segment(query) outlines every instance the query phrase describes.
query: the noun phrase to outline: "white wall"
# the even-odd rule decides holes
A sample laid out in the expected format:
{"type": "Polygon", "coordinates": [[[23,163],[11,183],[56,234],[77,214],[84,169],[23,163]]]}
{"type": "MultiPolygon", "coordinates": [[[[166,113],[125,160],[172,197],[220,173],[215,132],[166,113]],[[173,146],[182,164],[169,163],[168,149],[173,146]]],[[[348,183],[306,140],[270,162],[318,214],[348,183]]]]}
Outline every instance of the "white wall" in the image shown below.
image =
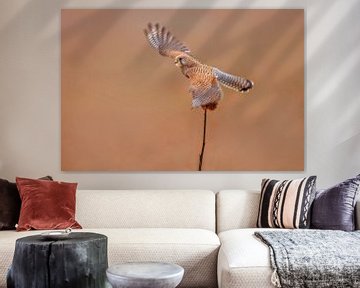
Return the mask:
{"type": "Polygon", "coordinates": [[[258,189],[262,177],[287,178],[313,174],[318,175],[318,187],[325,187],[337,181],[360,173],[360,0],[311,0],[307,1],[293,0],[237,0],[190,0],[116,1],[94,0],[88,1],[50,0],[2,0],[0,4],[0,177],[14,180],[15,176],[37,177],[45,175],[51,175],[60,180],[78,182],[81,189],[144,188],[206,188],[214,190],[233,188],[258,189]],[[266,172],[250,173],[246,172],[230,173],[223,172],[213,173],[200,172],[188,173],[65,173],[60,171],[60,8],[149,8],[153,7],[160,8],[304,8],[306,17],[306,86],[305,129],[306,167],[304,173],[272,173],[266,172]]]}

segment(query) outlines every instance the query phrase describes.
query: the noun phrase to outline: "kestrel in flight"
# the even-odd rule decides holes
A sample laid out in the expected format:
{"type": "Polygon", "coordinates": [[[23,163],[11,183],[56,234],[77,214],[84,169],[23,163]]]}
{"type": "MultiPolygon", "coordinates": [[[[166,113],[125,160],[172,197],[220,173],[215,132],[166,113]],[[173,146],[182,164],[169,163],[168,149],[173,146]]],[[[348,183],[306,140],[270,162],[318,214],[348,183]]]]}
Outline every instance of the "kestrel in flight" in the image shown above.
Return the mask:
{"type": "Polygon", "coordinates": [[[146,36],[151,46],[157,50],[160,54],[174,59],[175,65],[179,67],[184,75],[190,80],[190,86],[189,91],[192,95],[192,107],[196,108],[201,106],[202,108],[212,110],[216,109],[219,100],[223,97],[223,93],[219,83],[227,87],[243,93],[248,91],[254,86],[253,82],[245,78],[226,73],[214,67],[203,64],[190,54],[190,49],[188,48],[174,37],[166,28],[157,24],[154,25],[149,22],[147,29],[144,30],[146,36]]]}

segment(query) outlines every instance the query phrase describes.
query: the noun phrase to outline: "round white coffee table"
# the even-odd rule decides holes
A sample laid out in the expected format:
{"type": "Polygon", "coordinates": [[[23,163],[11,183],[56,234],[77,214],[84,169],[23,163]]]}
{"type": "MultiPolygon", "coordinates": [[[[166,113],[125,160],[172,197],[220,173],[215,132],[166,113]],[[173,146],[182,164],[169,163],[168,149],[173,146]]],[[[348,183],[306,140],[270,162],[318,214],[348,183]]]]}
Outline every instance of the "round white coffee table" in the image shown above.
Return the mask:
{"type": "Polygon", "coordinates": [[[108,280],[114,288],[175,288],[181,281],[185,270],[179,265],[169,263],[153,262],[135,262],[129,263],[119,264],[109,267],[106,272],[108,280]]]}

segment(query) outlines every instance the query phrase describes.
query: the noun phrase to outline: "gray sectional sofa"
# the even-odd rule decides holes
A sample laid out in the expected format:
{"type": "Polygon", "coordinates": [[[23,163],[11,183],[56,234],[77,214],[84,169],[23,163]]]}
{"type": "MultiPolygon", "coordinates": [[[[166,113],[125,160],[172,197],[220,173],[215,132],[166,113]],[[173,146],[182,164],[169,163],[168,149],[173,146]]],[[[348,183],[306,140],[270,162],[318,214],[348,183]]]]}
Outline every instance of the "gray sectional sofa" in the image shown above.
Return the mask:
{"type": "MultiPolygon", "coordinates": [[[[175,263],[181,265],[185,270],[184,278],[179,287],[218,287],[222,288],[251,287],[273,287],[270,280],[272,271],[270,267],[269,250],[267,246],[253,236],[253,232],[260,229],[255,228],[260,195],[258,191],[226,190],[217,193],[207,190],[77,190],[76,218],[84,229],[78,231],[87,231],[100,233],[108,236],[108,255],[109,265],[122,262],[143,261],[162,261],[175,263]]],[[[12,261],[16,239],[22,237],[41,233],[45,231],[29,231],[25,232],[7,231],[0,231],[0,288],[6,287],[6,272],[12,261]]]]}

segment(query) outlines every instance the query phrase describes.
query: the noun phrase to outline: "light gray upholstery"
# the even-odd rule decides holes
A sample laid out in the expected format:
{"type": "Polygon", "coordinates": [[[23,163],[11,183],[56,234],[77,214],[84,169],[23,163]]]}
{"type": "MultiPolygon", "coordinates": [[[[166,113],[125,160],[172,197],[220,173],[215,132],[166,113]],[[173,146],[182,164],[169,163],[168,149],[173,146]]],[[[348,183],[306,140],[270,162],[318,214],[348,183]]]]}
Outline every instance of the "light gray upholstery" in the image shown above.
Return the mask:
{"type": "Polygon", "coordinates": [[[218,285],[222,288],[238,288],[242,287],[251,288],[259,288],[257,287],[267,288],[274,287],[271,283],[271,277],[272,271],[270,267],[270,261],[269,248],[252,234],[256,231],[262,230],[258,228],[254,228],[252,229],[237,229],[225,231],[220,233],[219,236],[221,243],[221,247],[218,258],[218,285]]]}
{"type": "MultiPolygon", "coordinates": [[[[259,206],[260,196],[260,192],[241,190],[224,190],[216,194],[217,208],[217,230],[221,245],[219,252],[217,269],[218,273],[218,284],[219,288],[238,288],[243,287],[252,288],[258,287],[267,288],[274,287],[271,283],[271,277],[272,271],[270,267],[269,249],[266,245],[253,235],[255,231],[263,230],[265,228],[255,228],[259,206]]],[[[357,202],[356,211],[357,229],[359,229],[360,219],[360,202],[357,202]]]]}
{"type": "Polygon", "coordinates": [[[215,231],[215,193],[208,190],[78,190],[76,195],[77,199],[76,204],[76,218],[81,225],[86,228],[197,228],[215,231]]]}
{"type": "MultiPolygon", "coordinates": [[[[273,287],[270,282],[271,272],[268,247],[263,243],[253,236],[253,232],[261,229],[255,228],[260,196],[260,192],[256,191],[236,190],[227,190],[221,191],[215,195],[212,191],[203,190],[78,190],[76,218],[84,227],[83,231],[97,232],[109,236],[108,253],[109,265],[130,261],[161,261],[177,263],[185,268],[185,275],[180,287],[196,288],[207,287],[232,288],[273,287]],[[217,223],[216,228],[219,235],[214,234],[215,226],[215,214],[217,223]]],[[[0,288],[6,288],[6,272],[11,263],[17,238],[44,232],[40,231],[17,232],[13,231],[0,231],[0,288]]],[[[360,226],[360,202],[357,202],[356,210],[357,230],[360,226]]]]}
{"type": "MultiPolygon", "coordinates": [[[[216,271],[218,251],[220,244],[219,239],[215,232],[215,192],[204,190],[78,190],[76,196],[76,218],[85,229],[79,230],[100,233],[108,236],[108,253],[109,265],[129,261],[162,261],[176,263],[184,267],[185,271],[184,278],[179,287],[195,288],[204,287],[212,288],[217,286],[217,275],[216,271]]],[[[6,288],[6,274],[12,260],[16,239],[22,237],[41,233],[45,231],[28,231],[24,232],[8,231],[0,231],[0,288],[6,288]]]]}
{"type": "Polygon", "coordinates": [[[260,191],[234,190],[222,190],[216,194],[217,218],[217,233],[233,229],[245,228],[249,228],[256,227],[256,223],[259,204],[260,198],[260,191]]]}

